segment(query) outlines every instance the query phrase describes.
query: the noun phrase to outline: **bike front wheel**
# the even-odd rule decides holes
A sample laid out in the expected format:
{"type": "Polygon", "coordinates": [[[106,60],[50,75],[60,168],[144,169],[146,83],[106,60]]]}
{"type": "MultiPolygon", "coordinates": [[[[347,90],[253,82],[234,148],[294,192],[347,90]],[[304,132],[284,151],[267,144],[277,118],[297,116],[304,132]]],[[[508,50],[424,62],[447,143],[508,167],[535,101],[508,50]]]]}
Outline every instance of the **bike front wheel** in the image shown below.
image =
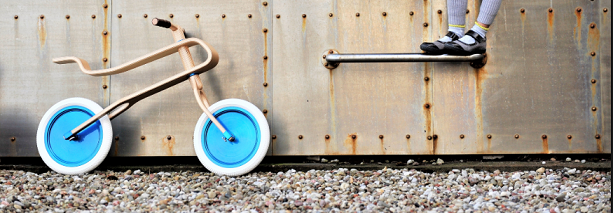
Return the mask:
{"type": "Polygon", "coordinates": [[[52,106],[43,116],[39,124],[37,132],[37,147],[39,154],[47,166],[58,173],[71,175],[85,173],[94,169],[104,160],[108,153],[112,142],[112,127],[109,117],[105,116],[77,134],[77,139],[73,140],[65,140],[63,135],[103,110],[98,104],[88,99],[78,98],[69,98],[61,101],[52,106]]]}
{"type": "Polygon", "coordinates": [[[266,154],[270,143],[270,130],[266,119],[262,112],[254,105],[244,100],[236,99],[226,99],[213,104],[209,109],[218,121],[235,137],[235,141],[228,141],[224,140],[222,133],[204,113],[200,117],[194,131],[194,145],[195,151],[201,163],[210,171],[216,174],[234,176],[245,174],[253,170],[262,160],[266,154]]]}

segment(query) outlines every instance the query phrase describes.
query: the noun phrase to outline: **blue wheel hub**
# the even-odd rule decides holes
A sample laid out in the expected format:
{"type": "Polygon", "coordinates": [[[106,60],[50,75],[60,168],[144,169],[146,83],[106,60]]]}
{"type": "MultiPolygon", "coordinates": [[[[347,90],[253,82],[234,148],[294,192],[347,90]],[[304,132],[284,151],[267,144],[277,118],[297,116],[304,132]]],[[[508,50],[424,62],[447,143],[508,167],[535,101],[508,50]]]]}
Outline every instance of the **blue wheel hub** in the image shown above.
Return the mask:
{"type": "Polygon", "coordinates": [[[80,166],[92,160],[99,151],[102,143],[103,132],[101,124],[97,121],[79,133],[77,140],[65,140],[63,134],[71,130],[95,115],[92,111],[84,107],[78,106],[69,106],[60,110],[52,116],[46,128],[45,137],[45,147],[52,159],[63,166],[72,167],[80,166]]]}
{"type": "Polygon", "coordinates": [[[213,113],[216,118],[227,130],[234,135],[235,141],[224,141],[222,132],[214,125],[210,119],[207,120],[203,128],[202,137],[202,146],[207,157],[218,166],[226,168],[235,168],[243,165],[251,160],[257,152],[260,145],[260,131],[258,123],[251,113],[241,108],[235,107],[225,107],[213,113]]]}

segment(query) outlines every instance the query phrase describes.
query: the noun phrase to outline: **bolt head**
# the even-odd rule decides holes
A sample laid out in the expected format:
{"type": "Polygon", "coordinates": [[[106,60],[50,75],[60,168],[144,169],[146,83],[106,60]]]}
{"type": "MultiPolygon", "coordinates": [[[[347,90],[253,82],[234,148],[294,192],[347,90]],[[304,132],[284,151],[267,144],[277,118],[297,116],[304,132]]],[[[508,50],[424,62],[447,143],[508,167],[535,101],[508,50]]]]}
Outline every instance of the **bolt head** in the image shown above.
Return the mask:
{"type": "Polygon", "coordinates": [[[604,13],[608,12],[608,8],[605,8],[604,7],[603,12],[606,12],[604,13]]]}
{"type": "Polygon", "coordinates": [[[14,19],[18,19],[18,15],[16,15],[15,14],[14,19]]]}
{"type": "Polygon", "coordinates": [[[328,52],[329,54],[333,54],[335,52],[333,50],[329,50],[328,52]]]}
{"type": "Polygon", "coordinates": [[[360,13],[356,13],[356,17],[359,17],[360,15],[360,13]]]}
{"type": "Polygon", "coordinates": [[[523,8],[521,8],[520,11],[521,13],[525,13],[525,9],[523,8]]]}
{"type": "Polygon", "coordinates": [[[442,10],[438,10],[437,12],[438,14],[442,14],[442,10]]]}
{"type": "Polygon", "coordinates": [[[302,18],[306,18],[308,16],[306,14],[302,14],[302,18]]]}
{"type": "Polygon", "coordinates": [[[423,106],[427,109],[428,109],[432,106],[430,104],[426,104],[423,106]]]}
{"type": "Polygon", "coordinates": [[[167,140],[171,140],[172,138],[171,134],[170,136],[169,134],[166,138],[167,140]]]}
{"type": "Polygon", "coordinates": [[[101,34],[106,35],[108,34],[108,31],[104,30],[106,31],[102,31],[104,32],[101,34]]]}
{"type": "Polygon", "coordinates": [[[298,137],[299,139],[303,139],[303,135],[299,135],[298,137]]]}
{"type": "Polygon", "coordinates": [[[384,12],[383,11],[382,16],[387,16],[387,14],[388,13],[384,12]]]}
{"type": "Polygon", "coordinates": [[[277,14],[276,17],[278,19],[281,17],[280,14],[277,14]]]}
{"type": "Polygon", "coordinates": [[[325,139],[330,139],[330,135],[325,135],[325,139]]]}
{"type": "Polygon", "coordinates": [[[599,134],[598,134],[594,137],[597,139],[601,139],[601,135],[599,134]]]}
{"type": "Polygon", "coordinates": [[[122,18],[122,14],[118,14],[117,16],[118,18],[122,18]]]}
{"type": "Polygon", "coordinates": [[[268,111],[269,110],[265,109],[262,111],[264,114],[268,113],[268,111]]]}
{"type": "Polygon", "coordinates": [[[262,86],[267,87],[268,85],[268,83],[266,82],[262,84],[264,85],[262,86]]]}
{"type": "Polygon", "coordinates": [[[514,137],[515,139],[519,139],[520,137],[519,133],[518,135],[517,133],[514,137]]]}
{"type": "Polygon", "coordinates": [[[428,27],[430,25],[428,23],[424,23],[423,25],[424,27],[428,27]]]}
{"type": "Polygon", "coordinates": [[[102,85],[103,90],[104,89],[107,89],[109,87],[106,85],[102,85]]]}
{"type": "Polygon", "coordinates": [[[379,139],[383,139],[385,137],[383,135],[379,135],[379,139]]]}
{"type": "Polygon", "coordinates": [[[493,136],[490,134],[488,134],[487,137],[488,139],[492,139],[493,136]]]}
{"type": "Polygon", "coordinates": [[[16,141],[16,138],[15,137],[11,137],[10,140],[12,142],[16,141]]]}
{"type": "Polygon", "coordinates": [[[597,107],[592,107],[592,111],[597,111],[597,107]]]}
{"type": "Polygon", "coordinates": [[[578,8],[577,7],[576,12],[582,12],[582,8],[578,8]]]}
{"type": "Polygon", "coordinates": [[[572,139],[574,137],[571,135],[567,135],[567,139],[572,139]]]}
{"type": "Polygon", "coordinates": [[[108,4],[103,4],[103,8],[108,8],[108,4]]]}
{"type": "Polygon", "coordinates": [[[546,135],[542,135],[541,138],[543,139],[547,139],[549,137],[546,135]]]}
{"type": "Polygon", "coordinates": [[[462,133],[460,136],[460,139],[464,139],[465,137],[464,133],[463,135],[462,133]]]}
{"type": "Polygon", "coordinates": [[[406,139],[410,139],[411,137],[408,133],[405,137],[406,139]]]}
{"type": "Polygon", "coordinates": [[[329,17],[333,17],[335,15],[333,13],[329,13],[329,17]]]}
{"type": "Polygon", "coordinates": [[[107,62],[108,60],[106,57],[102,59],[103,62],[107,62]]]}
{"type": "Polygon", "coordinates": [[[595,23],[591,23],[590,25],[590,29],[591,27],[592,29],[596,27],[596,24],[595,23]]]}
{"type": "Polygon", "coordinates": [[[199,14],[195,14],[195,18],[199,18],[201,16],[199,14]]]}
{"type": "Polygon", "coordinates": [[[145,140],[146,138],[144,135],[140,137],[141,140],[145,140]]]}
{"type": "Polygon", "coordinates": [[[147,18],[148,16],[148,14],[143,14],[143,18],[147,18]]]}
{"type": "Polygon", "coordinates": [[[411,10],[409,13],[410,16],[413,16],[414,14],[413,10],[412,12],[411,10]]]}
{"type": "Polygon", "coordinates": [[[353,139],[356,139],[357,137],[357,135],[351,135],[352,140],[353,139]]]}
{"type": "Polygon", "coordinates": [[[278,137],[276,135],[272,135],[272,139],[276,139],[278,137]]]}
{"type": "Polygon", "coordinates": [[[44,15],[40,15],[39,17],[40,19],[44,19],[45,16],[44,15]]]}
{"type": "Polygon", "coordinates": [[[252,18],[253,15],[252,14],[248,14],[248,18],[252,18]]]}
{"type": "Polygon", "coordinates": [[[551,8],[549,8],[548,11],[550,13],[552,13],[554,10],[551,8]]]}
{"type": "Polygon", "coordinates": [[[592,56],[596,56],[596,53],[595,52],[591,52],[590,55],[592,56]]]}
{"type": "Polygon", "coordinates": [[[96,15],[91,15],[91,18],[94,19],[96,18],[96,15]]]}
{"type": "Polygon", "coordinates": [[[263,59],[266,60],[268,59],[268,56],[263,56],[263,59]]]}
{"type": "Polygon", "coordinates": [[[268,4],[268,2],[263,2],[263,4],[262,2],[263,6],[267,6],[268,4]]]}
{"type": "Polygon", "coordinates": [[[66,19],[70,19],[70,15],[66,15],[65,17],[66,19]]]}
{"type": "Polygon", "coordinates": [[[119,136],[117,136],[114,138],[117,142],[119,140],[119,136]]]}
{"type": "Polygon", "coordinates": [[[266,29],[265,27],[263,30],[264,33],[267,33],[268,31],[267,27],[266,29]]]}
{"type": "Polygon", "coordinates": [[[428,140],[432,140],[434,138],[432,136],[428,136],[427,138],[428,140]]]}
{"type": "Polygon", "coordinates": [[[425,81],[429,81],[431,79],[429,77],[425,77],[424,79],[425,81]]]}
{"type": "Polygon", "coordinates": [[[224,18],[227,16],[224,14],[222,14],[221,17],[224,18]]]}
{"type": "Polygon", "coordinates": [[[591,82],[592,83],[594,84],[598,82],[597,81],[596,79],[592,79],[591,82]]]}
{"type": "Polygon", "coordinates": [[[466,12],[466,14],[469,14],[470,12],[471,11],[467,9],[466,12]]]}
{"type": "Polygon", "coordinates": [[[433,135],[433,139],[436,139],[434,140],[438,139],[438,135],[433,135]]]}

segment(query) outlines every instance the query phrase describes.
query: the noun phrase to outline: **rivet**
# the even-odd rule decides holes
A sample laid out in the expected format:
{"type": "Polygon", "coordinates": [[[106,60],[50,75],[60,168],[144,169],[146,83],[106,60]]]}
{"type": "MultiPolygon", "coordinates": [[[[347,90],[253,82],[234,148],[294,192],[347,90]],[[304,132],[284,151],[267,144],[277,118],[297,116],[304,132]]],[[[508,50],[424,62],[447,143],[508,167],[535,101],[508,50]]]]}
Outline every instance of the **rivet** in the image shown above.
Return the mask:
{"type": "Polygon", "coordinates": [[[117,136],[114,138],[117,142],[119,140],[119,136],[117,136]]]}
{"type": "Polygon", "coordinates": [[[521,8],[520,11],[521,13],[525,13],[525,9],[523,8],[521,8]]]}
{"type": "Polygon", "coordinates": [[[596,56],[596,52],[591,52],[590,55],[592,56],[596,56]]]}
{"type": "Polygon", "coordinates": [[[272,139],[276,139],[278,137],[276,135],[272,135],[272,139]]]}
{"type": "Polygon", "coordinates": [[[359,17],[360,15],[360,13],[356,13],[356,17],[359,17]]]}
{"type": "Polygon", "coordinates": [[[467,9],[466,12],[466,14],[469,14],[470,12],[471,11],[467,9]]]}
{"type": "Polygon", "coordinates": [[[490,134],[488,134],[487,137],[488,139],[492,139],[493,136],[490,134]]]}
{"type": "Polygon", "coordinates": [[[598,134],[594,137],[597,139],[601,139],[601,135],[599,134],[598,134]]]}
{"type": "Polygon", "coordinates": [[[248,14],[248,18],[252,18],[254,16],[252,14],[248,14]]]}
{"type": "Polygon", "coordinates": [[[379,139],[383,139],[384,137],[384,135],[379,135],[379,139]]]}
{"type": "Polygon", "coordinates": [[[413,16],[414,14],[413,10],[412,12],[411,10],[409,13],[410,16],[413,16]]]}
{"type": "Polygon", "coordinates": [[[582,8],[578,8],[577,7],[576,12],[580,12],[578,13],[582,12],[582,8]]]}
{"type": "Polygon", "coordinates": [[[268,59],[268,56],[263,56],[263,59],[266,60],[268,59]]]}
{"type": "Polygon", "coordinates": [[[333,54],[335,52],[333,50],[329,50],[328,52],[329,54],[333,54]]]}
{"type": "Polygon", "coordinates": [[[106,35],[108,34],[108,31],[104,30],[106,31],[102,31],[104,32],[101,34],[106,35]]]}
{"type": "Polygon", "coordinates": [[[96,15],[91,15],[91,18],[94,19],[96,18],[96,15]]]}
{"type": "Polygon", "coordinates": [[[44,19],[44,15],[40,15],[40,19],[44,19]]]}
{"type": "Polygon", "coordinates": [[[103,4],[103,8],[108,8],[108,4],[103,4]]]}
{"type": "Polygon", "coordinates": [[[265,27],[263,30],[264,33],[267,33],[268,31],[267,27],[266,29],[265,27]]]}
{"type": "Polygon", "coordinates": [[[551,8],[548,9],[549,13],[552,13],[554,10],[551,8]]]}
{"type": "Polygon", "coordinates": [[[408,133],[405,137],[406,139],[410,139],[411,137],[408,133]]]}
{"type": "Polygon", "coordinates": [[[66,15],[65,17],[66,19],[70,19],[70,15],[66,15]]]}
{"type": "Polygon", "coordinates": [[[606,12],[604,13],[608,12],[608,8],[605,8],[604,7],[603,12],[606,12]]]}
{"type": "Polygon", "coordinates": [[[329,17],[333,17],[335,15],[333,13],[329,13],[329,17]]]}
{"type": "Polygon", "coordinates": [[[170,136],[169,134],[166,138],[168,139],[166,140],[171,140],[172,138],[171,134],[170,136]]]}
{"type": "Polygon", "coordinates": [[[330,135],[325,135],[325,139],[330,139],[330,135]]]}
{"type": "Polygon", "coordinates": [[[572,139],[574,137],[571,135],[567,135],[567,139],[572,139]]]}
{"type": "Polygon", "coordinates": [[[262,2],[263,6],[267,6],[268,4],[268,2],[263,2],[263,4],[262,2]]]}
{"type": "Polygon", "coordinates": [[[195,18],[199,18],[201,16],[199,14],[195,14],[195,18]]]}
{"type": "Polygon", "coordinates": [[[434,138],[432,136],[428,136],[427,138],[428,140],[432,140],[434,138]]]}
{"type": "Polygon", "coordinates": [[[595,23],[591,23],[590,25],[590,29],[591,27],[592,29],[596,27],[596,24],[595,23]]]}
{"type": "Polygon", "coordinates": [[[592,79],[591,82],[593,84],[597,83],[597,80],[596,79],[592,79]]]}
{"type": "Polygon", "coordinates": [[[438,135],[435,135],[434,134],[433,139],[436,139],[434,140],[438,139],[438,135]]]}
{"type": "Polygon", "coordinates": [[[10,140],[11,142],[15,142],[16,140],[16,138],[15,137],[11,137],[10,140]]]}
{"type": "Polygon", "coordinates": [[[102,85],[103,90],[104,89],[107,89],[109,87],[106,85],[102,85]]]}
{"type": "Polygon", "coordinates": [[[306,14],[302,14],[302,18],[306,18],[308,16],[306,14]]]}
{"type": "Polygon", "coordinates": [[[326,59],[327,56],[325,55],[321,56],[324,58],[322,59],[326,59]]]}
{"type": "Polygon", "coordinates": [[[358,136],[354,134],[352,135],[351,136],[352,139],[356,139],[357,137],[358,136]]]}
{"type": "Polygon", "coordinates": [[[542,139],[547,139],[549,137],[546,135],[542,135],[542,137],[541,135],[542,139]]]}
{"type": "Polygon", "coordinates": [[[426,104],[423,106],[427,109],[430,109],[431,105],[430,104],[426,104]]]}
{"type": "Polygon", "coordinates": [[[424,27],[428,27],[429,25],[427,22],[423,24],[424,27]]]}
{"type": "Polygon", "coordinates": [[[425,81],[429,81],[431,79],[429,77],[425,77],[424,80],[425,81]]]}
{"type": "Polygon", "coordinates": [[[224,14],[221,15],[222,18],[226,18],[226,15],[224,14]]]}
{"type": "Polygon", "coordinates": [[[519,139],[520,137],[519,133],[518,135],[517,133],[514,137],[515,139],[519,139]]]}
{"type": "Polygon", "coordinates": [[[265,114],[269,112],[268,111],[267,109],[263,109],[263,111],[261,111],[265,114]]]}
{"type": "Polygon", "coordinates": [[[277,14],[276,17],[278,19],[281,17],[280,14],[277,14]]]}
{"type": "Polygon", "coordinates": [[[149,15],[145,14],[144,13],[143,18],[147,18],[148,16],[149,15]]]}
{"type": "Polygon", "coordinates": [[[303,135],[299,135],[298,137],[299,139],[303,139],[303,135]]]}
{"type": "Polygon", "coordinates": [[[384,12],[383,11],[382,16],[387,16],[387,14],[388,13],[384,12]]]}
{"type": "Polygon", "coordinates": [[[174,16],[174,14],[169,14],[169,18],[173,18],[174,16]]]}
{"type": "Polygon", "coordinates": [[[140,137],[141,140],[145,140],[146,138],[144,135],[140,137]]]}
{"type": "Polygon", "coordinates": [[[460,136],[460,139],[464,139],[465,137],[464,133],[463,135],[462,133],[460,136]]]}
{"type": "Polygon", "coordinates": [[[268,86],[268,83],[264,82],[266,83],[263,83],[263,86],[266,87],[268,86]]]}
{"type": "Polygon", "coordinates": [[[442,14],[442,10],[438,10],[437,12],[438,14],[442,14]]]}
{"type": "Polygon", "coordinates": [[[102,59],[103,62],[107,62],[108,60],[106,57],[102,59]]]}
{"type": "Polygon", "coordinates": [[[16,15],[15,14],[14,19],[18,19],[18,15],[16,15]]]}
{"type": "Polygon", "coordinates": [[[597,107],[592,107],[592,111],[597,111],[598,110],[597,107]]]}
{"type": "Polygon", "coordinates": [[[117,16],[118,18],[122,18],[122,14],[118,14],[117,16]]]}

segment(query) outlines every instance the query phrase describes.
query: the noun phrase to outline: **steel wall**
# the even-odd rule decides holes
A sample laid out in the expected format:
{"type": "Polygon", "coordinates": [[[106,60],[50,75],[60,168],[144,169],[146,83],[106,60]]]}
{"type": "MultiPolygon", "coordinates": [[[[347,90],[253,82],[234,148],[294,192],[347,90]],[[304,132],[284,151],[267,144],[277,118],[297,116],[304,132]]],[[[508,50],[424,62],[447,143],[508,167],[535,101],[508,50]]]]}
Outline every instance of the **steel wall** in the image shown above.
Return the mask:
{"type": "MultiPolygon", "coordinates": [[[[179,72],[182,68],[179,57],[174,55],[125,73],[108,77],[92,77],[79,72],[75,65],[55,65],[51,58],[72,55],[88,60],[93,69],[114,67],[174,42],[169,31],[149,24],[153,17],[168,19],[184,27],[188,36],[202,38],[219,51],[221,61],[216,68],[201,75],[207,96],[212,103],[227,98],[240,98],[251,102],[266,112],[273,136],[269,155],[492,154],[519,153],[611,153],[611,30],[610,1],[600,0],[528,1],[504,1],[488,36],[488,61],[485,67],[476,70],[467,63],[425,63],[341,64],[337,69],[326,69],[321,62],[322,54],[329,49],[347,53],[420,52],[419,43],[440,38],[447,32],[446,0],[407,1],[403,0],[330,0],[296,1],[285,0],[175,1],[150,0],[140,1],[96,1],[4,1],[0,10],[0,106],[0,156],[37,156],[35,136],[38,123],[46,110],[60,100],[75,96],[84,97],[106,106],[122,97],[179,72]]],[[[194,126],[201,113],[186,81],[140,102],[112,122],[115,136],[110,156],[194,156],[192,137],[194,126]]],[[[476,18],[480,1],[470,0],[467,15],[468,27],[476,18]]],[[[202,51],[191,48],[196,64],[206,57],[202,51]]]]}

